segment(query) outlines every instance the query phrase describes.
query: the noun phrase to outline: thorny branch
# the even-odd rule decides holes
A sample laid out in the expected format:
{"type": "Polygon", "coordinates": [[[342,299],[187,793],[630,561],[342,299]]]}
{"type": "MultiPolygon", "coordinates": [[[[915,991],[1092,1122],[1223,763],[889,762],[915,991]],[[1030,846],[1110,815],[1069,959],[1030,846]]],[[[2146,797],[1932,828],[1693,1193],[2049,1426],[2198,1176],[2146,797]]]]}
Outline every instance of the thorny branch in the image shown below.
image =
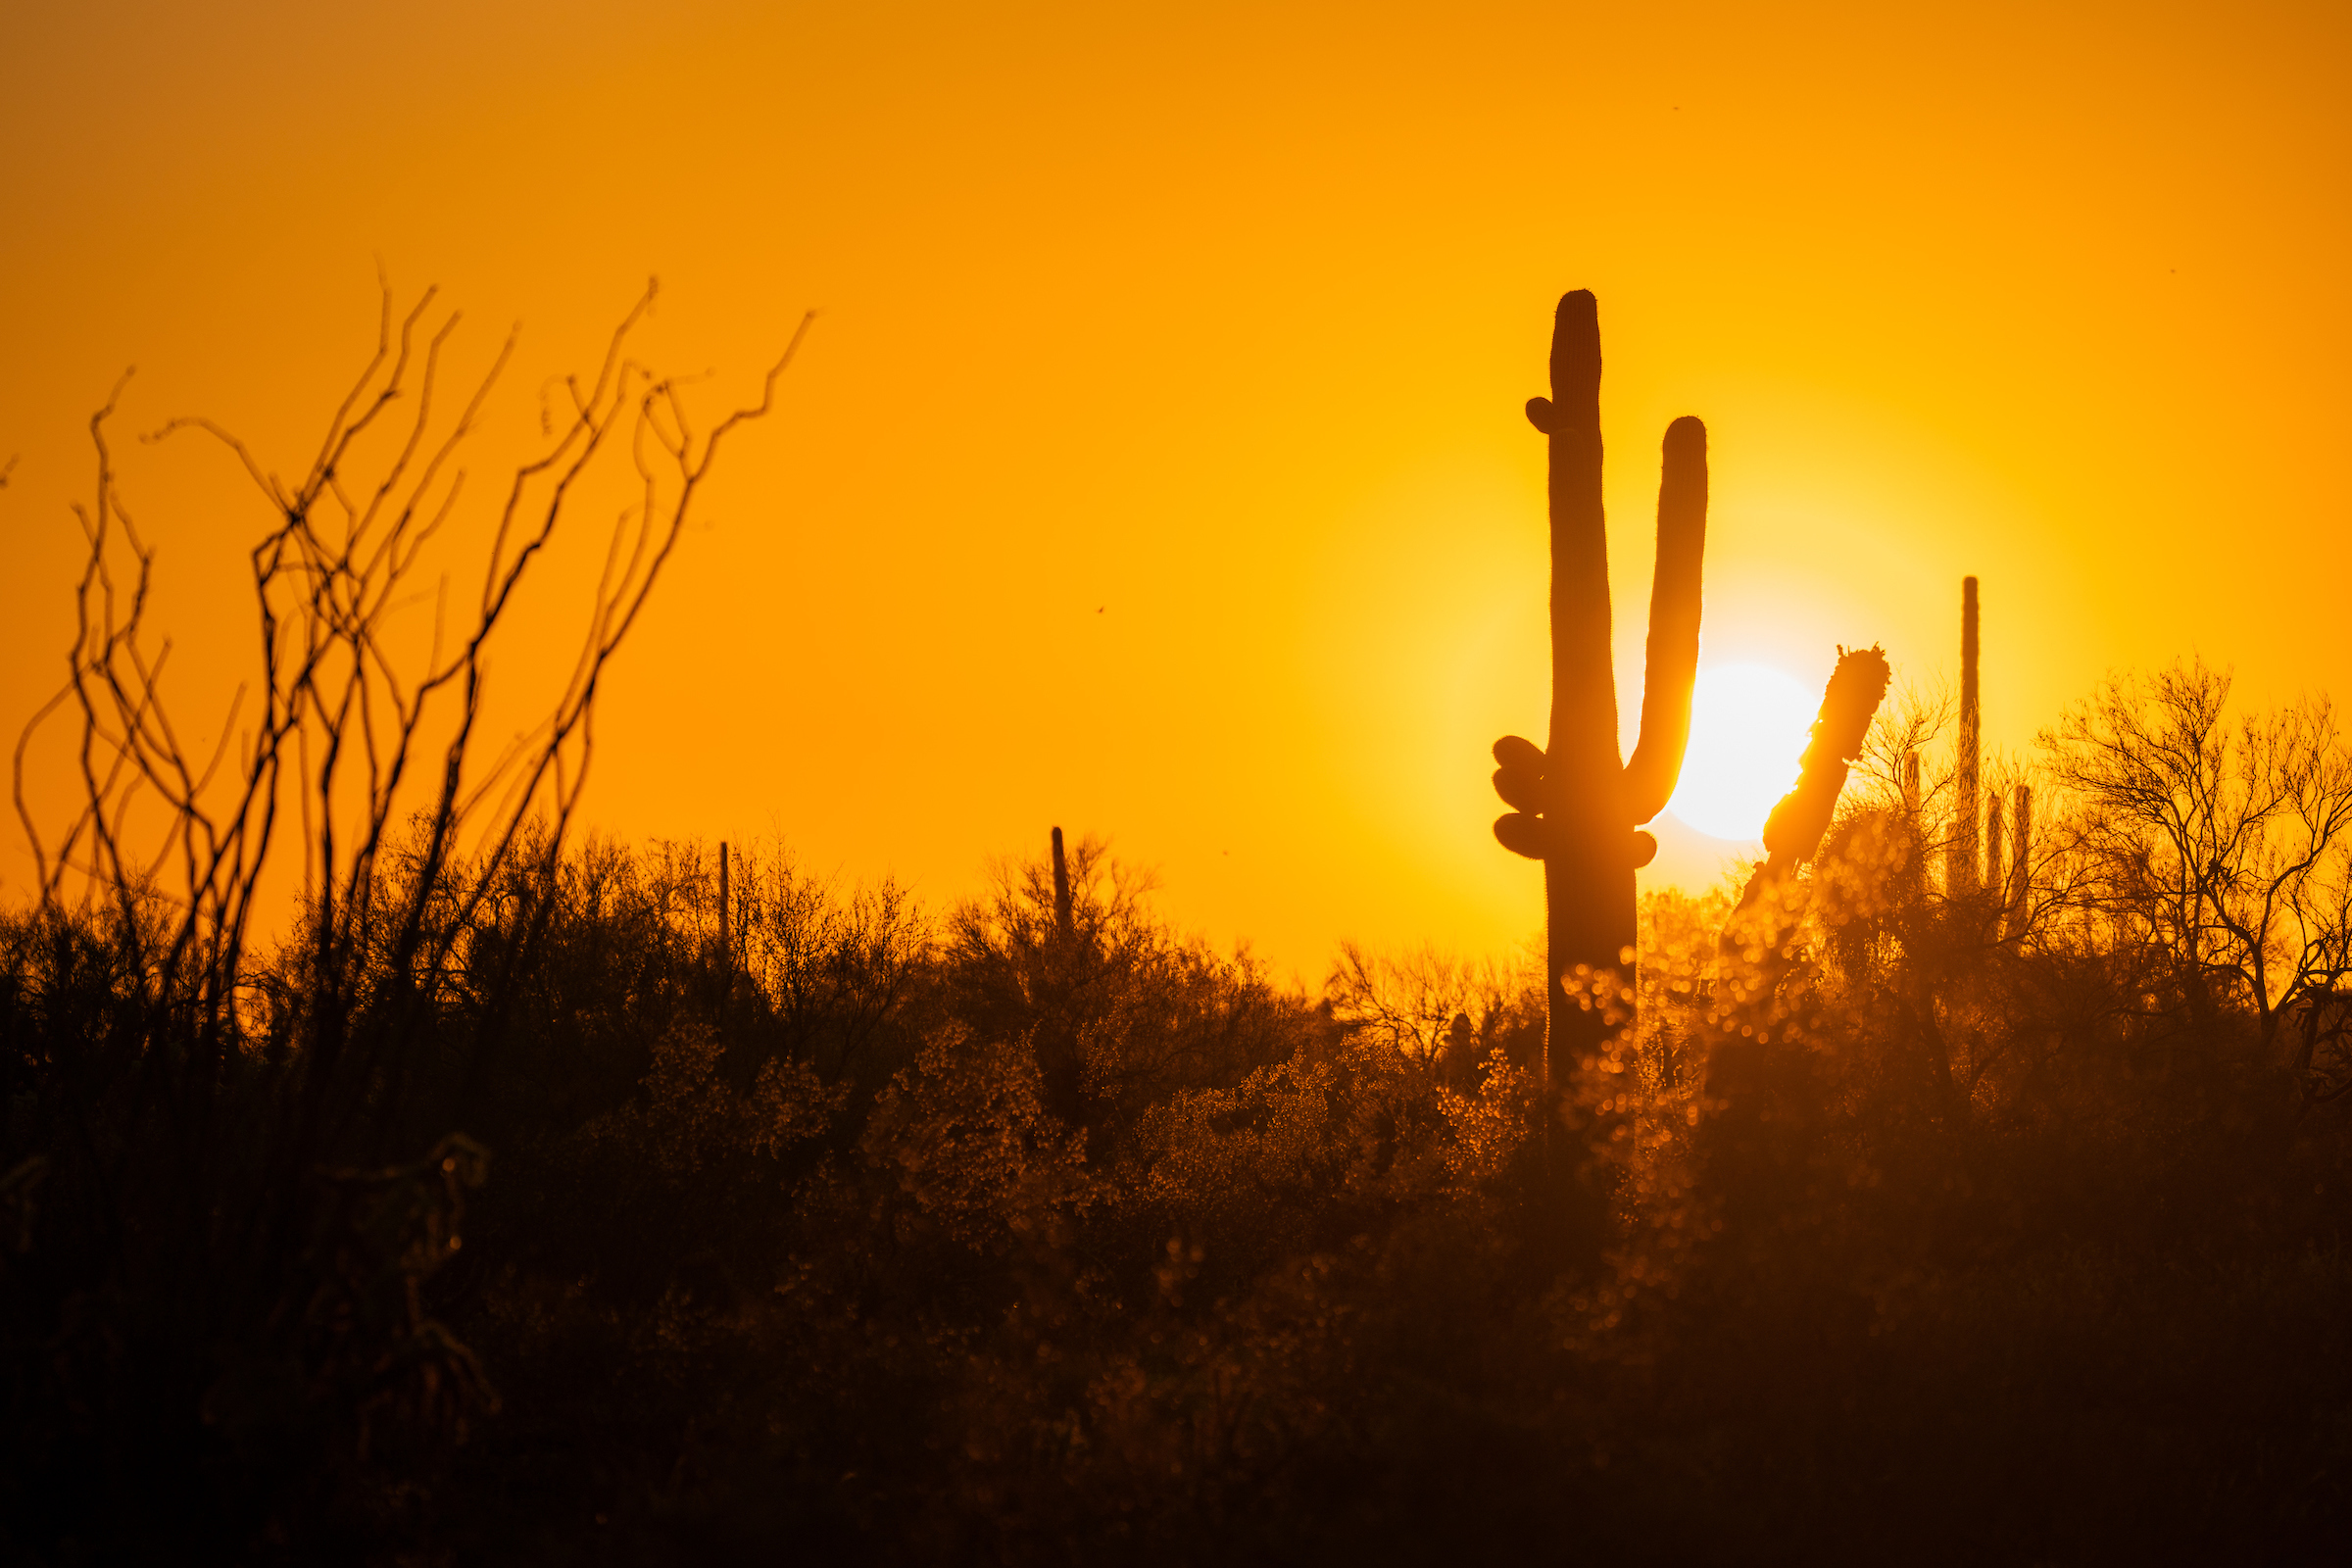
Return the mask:
{"type": "Polygon", "coordinates": [[[420,666],[405,665],[386,645],[387,617],[415,597],[409,583],[423,549],[456,514],[466,479],[457,460],[515,349],[512,332],[445,428],[437,427],[446,351],[462,318],[453,311],[428,329],[434,290],[396,319],[391,289],[383,288],[377,343],[297,480],[287,484],[238,437],[207,417],[175,417],[142,440],[199,430],[230,453],[276,517],[248,558],[258,627],[259,680],[237,691],[211,754],[193,758],[168,713],[162,684],[172,646],[148,626],[155,559],[119,488],[108,428],[129,372],[89,422],[98,467],[93,503],[76,511],[88,545],[64,682],[21,733],[14,757],[14,801],[33,853],[40,904],[57,908],[76,872],[122,910],[169,909],[142,957],[144,987],[217,1057],[248,1032],[240,1001],[263,884],[290,806],[300,824],[306,907],[299,943],[319,995],[310,1026],[314,1076],[332,1069],[353,1000],[333,992],[361,945],[388,944],[391,968],[429,993],[472,926],[479,903],[522,854],[552,862],[586,784],[598,684],[660,578],[723,442],[739,425],[765,416],[813,318],[806,316],[763,380],[760,398],[698,434],[674,381],[656,376],[627,356],[628,341],[657,297],[651,283],[611,336],[593,379],[566,378],[571,410],[547,450],[518,468],[505,491],[474,613],[452,639],[445,588],[436,597],[432,645],[420,666]],[[483,766],[477,755],[491,648],[601,455],[624,434],[639,495],[614,528],[568,683],[536,728],[483,766]],[[27,797],[27,757],[37,732],[63,712],[74,727],[80,802],[63,827],[45,833],[27,797]],[[127,841],[134,800],[164,817],[157,844],[143,855],[127,841]],[[359,444],[381,423],[396,426],[392,452],[369,473],[359,444]],[[384,876],[395,841],[407,875],[384,876]]]}

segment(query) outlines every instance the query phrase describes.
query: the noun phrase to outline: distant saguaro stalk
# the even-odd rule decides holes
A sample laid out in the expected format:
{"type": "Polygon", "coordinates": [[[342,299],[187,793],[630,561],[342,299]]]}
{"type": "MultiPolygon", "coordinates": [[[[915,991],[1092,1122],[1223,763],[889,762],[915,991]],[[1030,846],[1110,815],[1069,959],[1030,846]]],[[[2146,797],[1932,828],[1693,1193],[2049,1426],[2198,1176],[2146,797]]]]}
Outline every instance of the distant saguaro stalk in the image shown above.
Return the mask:
{"type": "Polygon", "coordinates": [[[1074,935],[1073,903],[1065,854],[1062,830],[1056,825],[1051,829],[1051,852],[1054,896],[1055,933],[1063,944],[1068,944],[1074,935]]]}
{"type": "Polygon", "coordinates": [[[1544,1078],[1548,1083],[1562,1054],[1596,1047],[1610,1027],[1601,1012],[1576,1004],[1562,983],[1581,968],[1592,982],[1630,986],[1637,931],[1635,871],[1655,856],[1655,839],[1636,829],[1663,809],[1677,783],[1687,745],[1698,649],[1701,574],[1708,489],[1704,425],[1695,417],[1677,418],[1665,433],[1642,724],[1632,760],[1620,763],[1611,630],[1598,401],[1601,362],[1595,296],[1579,289],[1558,302],[1550,357],[1551,397],[1530,399],[1527,417],[1549,438],[1550,608],[1552,702],[1547,748],[1508,735],[1494,747],[1496,791],[1515,809],[1494,825],[1504,847],[1545,863],[1548,1020],[1544,1078]]]}
{"type": "Polygon", "coordinates": [[[2014,790],[2012,814],[2013,863],[2008,890],[2008,905],[2005,934],[2013,939],[2022,935],[2031,916],[2031,873],[2032,789],[2021,783],[2014,790]]]}
{"type": "Polygon", "coordinates": [[[1966,896],[1978,886],[1980,760],[1982,740],[1980,698],[1980,608],[1978,579],[1972,575],[1963,579],[1961,703],[1955,783],[1955,827],[1947,864],[1947,893],[1966,896]]]}
{"type": "Polygon", "coordinates": [[[1997,788],[1988,793],[1984,811],[1984,881],[1996,910],[1995,926],[1997,934],[1999,908],[2005,907],[2006,890],[2002,802],[1997,788]]]}

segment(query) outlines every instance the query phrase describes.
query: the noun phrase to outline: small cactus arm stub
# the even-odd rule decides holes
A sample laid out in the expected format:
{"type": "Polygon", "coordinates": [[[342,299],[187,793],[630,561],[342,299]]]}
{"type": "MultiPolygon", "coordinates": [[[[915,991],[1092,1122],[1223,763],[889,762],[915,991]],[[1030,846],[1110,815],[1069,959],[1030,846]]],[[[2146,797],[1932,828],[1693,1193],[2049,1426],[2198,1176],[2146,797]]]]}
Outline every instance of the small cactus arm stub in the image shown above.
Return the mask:
{"type": "Polygon", "coordinates": [[[1495,789],[1512,810],[1494,825],[1503,847],[1545,863],[1549,1023],[1545,1079],[1573,1054],[1596,1046],[1610,1028],[1600,1011],[1583,1006],[1562,983],[1581,969],[1602,984],[1629,985],[1637,927],[1635,871],[1655,856],[1656,840],[1637,829],[1662,810],[1675,789],[1687,746],[1697,657],[1708,479],[1704,425],[1688,416],[1673,422],[1665,435],[1643,699],[1639,736],[1632,760],[1620,763],[1611,634],[1598,400],[1601,364],[1595,297],[1582,289],[1564,296],[1557,307],[1550,358],[1551,397],[1531,399],[1527,416],[1549,440],[1548,501],[1551,561],[1552,710],[1547,747],[1511,735],[1494,744],[1495,789]]]}

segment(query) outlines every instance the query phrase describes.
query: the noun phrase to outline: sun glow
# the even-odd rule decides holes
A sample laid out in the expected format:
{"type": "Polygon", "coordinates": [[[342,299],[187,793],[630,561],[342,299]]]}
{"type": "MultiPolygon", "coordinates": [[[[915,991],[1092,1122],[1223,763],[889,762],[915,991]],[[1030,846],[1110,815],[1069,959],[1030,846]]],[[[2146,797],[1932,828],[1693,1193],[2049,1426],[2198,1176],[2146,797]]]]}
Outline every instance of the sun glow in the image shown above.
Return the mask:
{"type": "Polygon", "coordinates": [[[1782,670],[1763,664],[1738,663],[1701,670],[1694,687],[1690,740],[1678,787],[1667,808],[1685,824],[1714,838],[1746,842],[1758,841],[1771,808],[1794,783],[1818,703],[1818,695],[1782,670]]]}

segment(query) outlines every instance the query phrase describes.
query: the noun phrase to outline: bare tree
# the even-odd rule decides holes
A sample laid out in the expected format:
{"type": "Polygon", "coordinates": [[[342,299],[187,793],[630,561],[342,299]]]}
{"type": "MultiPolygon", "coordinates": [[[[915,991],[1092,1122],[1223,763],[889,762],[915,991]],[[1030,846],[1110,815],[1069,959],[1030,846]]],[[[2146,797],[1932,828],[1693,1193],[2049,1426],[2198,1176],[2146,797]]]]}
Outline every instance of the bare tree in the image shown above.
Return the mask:
{"type": "MultiPolygon", "coordinates": [[[[2140,944],[2169,959],[2193,1021],[2206,1022],[2227,1003],[2252,1013],[2264,1047],[2272,1045],[2283,1015],[2303,1011],[2352,972],[2352,760],[2325,699],[2307,699],[2230,721],[2226,712],[2230,686],[2229,674],[2192,661],[2146,676],[2114,676],[2041,737],[2050,775],[2075,797],[2090,899],[2119,945],[2140,944]]],[[[2308,1041],[2296,1066],[2311,1066],[2308,1041]]]]}
{"type": "Polygon", "coordinates": [[[1541,1008],[1542,982],[1531,956],[1516,965],[1490,957],[1466,959],[1428,944],[1396,952],[1379,952],[1346,941],[1324,988],[1335,1020],[1395,1051],[1420,1067],[1434,1068],[1449,1055],[1469,1059],[1448,1064],[1465,1069],[1497,1043],[1516,1009],[1541,1008]]]}
{"type": "MultiPolygon", "coordinates": [[[[677,384],[639,366],[628,341],[656,297],[651,284],[613,332],[592,376],[564,378],[545,449],[517,468],[494,506],[479,594],[455,607],[443,580],[426,657],[405,661],[387,623],[416,593],[420,552],[460,516],[466,479],[459,459],[515,347],[511,333],[485,375],[447,410],[443,360],[460,317],[431,320],[431,290],[402,317],[385,289],[376,347],[295,479],[284,481],[238,437],[205,417],[174,418],[146,440],[194,430],[220,443],[262,498],[270,518],[249,556],[259,675],[235,697],[211,752],[196,756],[163,695],[172,645],[149,623],[156,561],[120,485],[110,425],[122,385],[91,420],[96,495],[77,512],[87,545],[65,681],[25,727],[15,752],[14,798],[37,866],[37,906],[9,928],[25,968],[47,931],[104,954],[107,1029],[92,1034],[87,1061],[10,1062],[11,1091],[37,1101],[52,1147],[24,1161],[60,1196],[40,1290],[60,1304],[103,1279],[131,1315],[105,1331],[160,1364],[228,1365],[203,1396],[208,1411],[240,1408],[239,1367],[294,1365],[300,1385],[363,1426],[384,1408],[460,1418],[475,1378],[464,1348],[422,1317],[415,1282],[457,1247],[462,1188],[481,1178],[482,1153],[464,1139],[407,1125],[403,1112],[447,1009],[502,1005],[587,779],[596,701],[605,673],[656,586],[723,444],[739,425],[766,415],[808,319],[766,373],[759,402],[699,428],[677,384]],[[628,485],[568,678],[534,729],[486,760],[483,734],[489,660],[549,551],[605,468],[628,485]],[[70,729],[79,803],[61,824],[37,820],[27,771],[36,733],[60,720],[70,729]],[[298,853],[305,888],[292,936],[261,953],[284,880],[269,872],[298,853]],[[77,876],[93,897],[68,900],[77,876]]],[[[476,1027],[477,1055],[500,1031],[476,1027]]]]}

